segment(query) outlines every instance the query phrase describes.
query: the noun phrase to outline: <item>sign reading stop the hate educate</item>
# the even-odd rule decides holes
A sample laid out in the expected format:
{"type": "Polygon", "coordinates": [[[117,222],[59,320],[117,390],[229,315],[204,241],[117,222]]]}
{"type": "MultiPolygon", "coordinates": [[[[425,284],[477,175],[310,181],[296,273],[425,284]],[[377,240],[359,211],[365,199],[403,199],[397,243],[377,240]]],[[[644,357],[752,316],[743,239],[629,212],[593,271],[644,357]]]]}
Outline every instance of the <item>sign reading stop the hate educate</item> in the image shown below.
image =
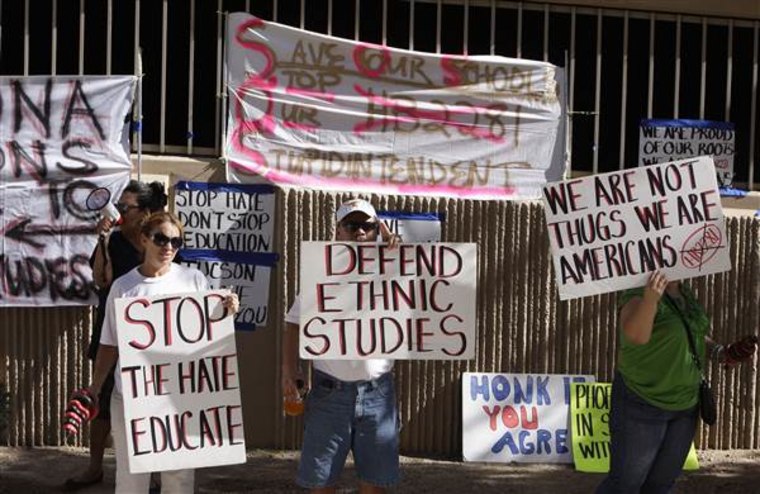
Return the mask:
{"type": "Polygon", "coordinates": [[[472,359],[475,351],[477,244],[457,243],[403,244],[394,249],[373,243],[319,242],[303,242],[301,250],[301,274],[300,357],[308,359],[472,359]]]}
{"type": "Polygon", "coordinates": [[[549,184],[544,189],[543,200],[560,298],[564,300],[645,285],[651,273],[660,269],[671,281],[727,271],[731,268],[728,242],[712,158],[706,157],[691,159],[597,175],[549,184]]]}
{"type": "Polygon", "coordinates": [[[116,299],[117,331],[130,471],[136,473],[193,468],[242,463],[246,462],[246,457],[233,318],[221,304],[228,291],[208,291],[195,293],[116,299]]]}

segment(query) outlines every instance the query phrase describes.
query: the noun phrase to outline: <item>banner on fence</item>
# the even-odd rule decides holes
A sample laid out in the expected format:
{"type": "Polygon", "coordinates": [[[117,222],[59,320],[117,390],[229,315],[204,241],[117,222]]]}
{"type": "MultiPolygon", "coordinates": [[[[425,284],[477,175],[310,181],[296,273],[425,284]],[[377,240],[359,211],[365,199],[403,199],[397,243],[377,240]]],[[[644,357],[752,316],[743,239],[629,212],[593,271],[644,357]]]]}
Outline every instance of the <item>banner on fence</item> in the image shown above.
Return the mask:
{"type": "Polygon", "coordinates": [[[639,165],[647,165],[674,161],[708,155],[713,158],[718,179],[721,185],[728,185],[732,182],[734,166],[735,144],[735,127],[733,123],[698,120],[642,120],[640,127],[639,154],[639,165]]]}
{"type": "Polygon", "coordinates": [[[560,298],[564,300],[645,285],[651,273],[660,269],[671,281],[727,271],[731,268],[728,243],[713,164],[709,156],[694,159],[631,169],[548,184],[544,189],[543,201],[560,298]]]}
{"type": "Polygon", "coordinates": [[[301,309],[299,346],[301,358],[312,359],[472,359],[475,352],[477,244],[449,243],[402,244],[394,250],[376,243],[303,242],[301,247],[300,280],[301,309]]]}
{"type": "Polygon", "coordinates": [[[139,473],[244,463],[246,459],[235,337],[232,318],[222,304],[226,291],[207,291],[176,295],[115,299],[117,332],[130,472],[139,473]]]}
{"type": "Polygon", "coordinates": [[[462,412],[463,456],[465,461],[553,463],[572,463],[569,433],[569,408],[571,393],[571,384],[575,382],[594,382],[594,376],[531,374],[464,373],[462,384],[462,412]]]}
{"type": "Polygon", "coordinates": [[[0,237],[0,306],[56,306],[95,303],[89,259],[96,244],[95,226],[101,209],[111,202],[116,202],[128,181],[131,164],[126,148],[127,130],[125,119],[130,110],[135,77],[63,77],[34,76],[30,77],[0,77],[0,237]]]}
{"type": "Polygon", "coordinates": [[[240,309],[235,318],[235,328],[241,330],[252,330],[266,325],[268,321],[268,302],[271,271],[277,260],[277,254],[272,252],[275,201],[274,186],[263,184],[228,184],[179,181],[175,189],[175,212],[184,226],[184,245],[181,255],[183,264],[196,268],[205,274],[213,288],[230,288],[239,295],[240,309]]]}
{"type": "Polygon", "coordinates": [[[553,156],[561,112],[556,90],[555,67],[549,63],[489,56],[437,55],[357,42],[318,34],[270,22],[238,12],[228,17],[227,55],[229,107],[227,135],[224,152],[230,182],[246,182],[255,174],[278,184],[319,188],[397,194],[450,196],[490,199],[538,197],[554,158],[562,159],[563,153],[553,156]]]}
{"type": "MultiPolygon", "coordinates": [[[[571,439],[575,469],[583,472],[602,473],[608,472],[610,467],[610,435],[609,426],[611,403],[611,383],[588,383],[576,382],[572,384],[570,408],[571,412],[571,439]]],[[[684,464],[684,470],[697,470],[699,466],[695,448],[693,443],[684,464]]]]}

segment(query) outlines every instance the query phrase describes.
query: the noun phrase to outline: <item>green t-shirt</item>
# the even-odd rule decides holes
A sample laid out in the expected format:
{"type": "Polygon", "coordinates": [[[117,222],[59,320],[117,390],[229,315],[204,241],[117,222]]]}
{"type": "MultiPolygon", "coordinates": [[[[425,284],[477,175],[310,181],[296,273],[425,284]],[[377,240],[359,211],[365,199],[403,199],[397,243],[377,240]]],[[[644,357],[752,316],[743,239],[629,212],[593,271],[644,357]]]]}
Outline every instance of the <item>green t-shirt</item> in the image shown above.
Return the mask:
{"type": "MultiPolygon", "coordinates": [[[[657,307],[651,338],[645,345],[635,345],[629,342],[621,330],[618,368],[628,388],[653,405],[666,410],[685,410],[697,405],[700,373],[693,361],[685,328],[677,308],[663,295],[657,307]]],[[[704,310],[688,287],[681,285],[684,299],[686,303],[685,315],[695,340],[695,345],[703,367],[705,363],[705,339],[710,323],[704,310]]],[[[618,299],[618,307],[621,308],[634,297],[643,297],[643,287],[624,291],[618,299]]]]}

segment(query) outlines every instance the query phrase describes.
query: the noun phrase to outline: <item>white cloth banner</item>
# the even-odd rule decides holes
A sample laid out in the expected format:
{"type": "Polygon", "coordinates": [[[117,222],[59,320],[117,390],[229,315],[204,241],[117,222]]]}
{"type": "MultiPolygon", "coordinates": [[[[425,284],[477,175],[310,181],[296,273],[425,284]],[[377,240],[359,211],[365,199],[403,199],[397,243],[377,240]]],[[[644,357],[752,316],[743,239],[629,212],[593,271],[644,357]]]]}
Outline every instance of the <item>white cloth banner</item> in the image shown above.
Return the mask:
{"type": "Polygon", "coordinates": [[[119,354],[130,472],[139,473],[244,463],[246,458],[236,346],[233,320],[222,305],[224,295],[230,292],[208,291],[195,293],[115,299],[119,354]]]}
{"type": "Polygon", "coordinates": [[[395,249],[373,243],[317,242],[303,242],[301,247],[300,286],[301,303],[299,348],[301,359],[420,359],[461,360],[474,358],[476,339],[476,305],[477,245],[470,243],[447,243],[403,244],[395,249]]]}
{"type": "Polygon", "coordinates": [[[573,463],[570,439],[570,412],[571,382],[595,382],[595,376],[534,374],[465,373],[462,377],[462,412],[463,456],[465,461],[544,463],[573,463]]]}
{"type": "Polygon", "coordinates": [[[127,129],[124,120],[130,111],[135,78],[130,76],[45,77],[37,76],[24,78],[0,77],[0,225],[0,306],[74,305],[94,302],[91,271],[88,261],[96,243],[94,229],[101,209],[109,202],[117,201],[129,178],[131,164],[126,148],[127,129]]]}
{"type": "Polygon", "coordinates": [[[644,285],[652,272],[660,270],[672,281],[731,270],[729,247],[712,158],[700,158],[631,169],[548,184],[544,189],[543,200],[553,257],[555,276],[562,300],[610,292],[644,285]]]}
{"type": "Polygon", "coordinates": [[[227,46],[228,88],[230,104],[225,152],[229,182],[250,182],[256,174],[281,185],[398,194],[452,196],[489,199],[538,197],[552,160],[561,111],[556,89],[555,67],[549,63],[490,56],[435,55],[367,44],[316,34],[237,13],[229,15],[227,46]]]}

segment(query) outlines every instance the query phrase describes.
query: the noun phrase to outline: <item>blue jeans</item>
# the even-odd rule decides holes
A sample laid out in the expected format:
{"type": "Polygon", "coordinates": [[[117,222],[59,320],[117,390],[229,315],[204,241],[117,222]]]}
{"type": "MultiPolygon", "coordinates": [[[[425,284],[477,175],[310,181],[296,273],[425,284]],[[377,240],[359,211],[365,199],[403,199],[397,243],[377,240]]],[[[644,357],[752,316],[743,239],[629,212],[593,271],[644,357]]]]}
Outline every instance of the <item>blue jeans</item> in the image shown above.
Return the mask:
{"type": "Polygon", "coordinates": [[[297,484],[308,489],[330,486],[338,480],[349,451],[353,452],[357,475],[361,481],[379,487],[388,487],[397,483],[399,478],[398,437],[398,415],[392,374],[388,373],[372,381],[347,382],[338,380],[327,374],[315,370],[311,390],[306,401],[304,437],[297,479],[297,484]]]}
{"type": "Polygon", "coordinates": [[[697,408],[681,411],[670,411],[661,409],[648,403],[626,387],[622,377],[618,372],[614,380],[612,389],[610,423],[611,443],[610,471],[608,476],[597,489],[597,494],[636,494],[640,493],[651,494],[669,493],[681,471],[694,437],[697,421],[697,408]]]}

